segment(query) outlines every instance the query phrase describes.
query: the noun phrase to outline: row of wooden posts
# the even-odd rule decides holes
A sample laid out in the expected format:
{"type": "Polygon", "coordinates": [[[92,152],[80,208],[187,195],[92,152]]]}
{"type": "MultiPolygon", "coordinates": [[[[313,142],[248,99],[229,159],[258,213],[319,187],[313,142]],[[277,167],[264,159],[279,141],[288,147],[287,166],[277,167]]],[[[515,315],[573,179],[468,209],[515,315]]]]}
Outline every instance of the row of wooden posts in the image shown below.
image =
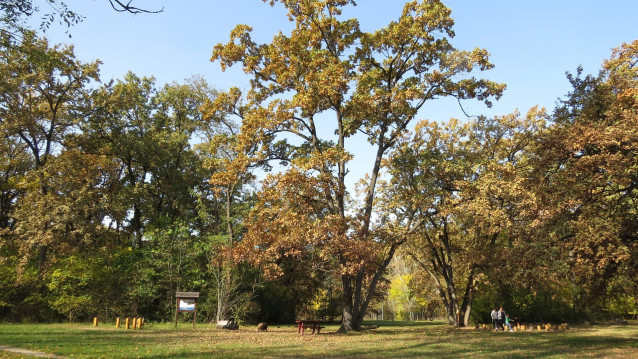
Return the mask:
{"type": "MultiPolygon", "coordinates": [[[[132,325],[132,329],[141,329],[144,324],[144,318],[127,318],[129,317],[125,318],[125,328],[130,330],[132,325]]],[[[97,327],[99,325],[99,321],[98,317],[94,317],[93,324],[94,327],[97,327]]],[[[120,328],[121,324],[121,318],[118,317],[115,324],[116,328],[120,328]]]]}
{"type": "MultiPolygon", "coordinates": [[[[554,324],[554,325],[550,324],[532,325],[522,325],[519,323],[512,327],[514,331],[540,331],[563,330],[567,330],[569,326],[565,323],[558,325],[554,324]]],[[[482,329],[495,329],[488,324],[482,324],[482,329]]],[[[508,330],[508,326],[504,326],[504,330],[508,330]]]]}

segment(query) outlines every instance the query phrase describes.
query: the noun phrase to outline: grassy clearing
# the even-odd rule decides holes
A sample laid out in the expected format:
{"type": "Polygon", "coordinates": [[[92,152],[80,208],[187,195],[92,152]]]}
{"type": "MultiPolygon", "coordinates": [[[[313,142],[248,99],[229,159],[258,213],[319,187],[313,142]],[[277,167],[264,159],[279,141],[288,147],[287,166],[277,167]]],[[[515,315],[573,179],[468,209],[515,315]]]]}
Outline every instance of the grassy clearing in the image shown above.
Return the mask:
{"type": "MultiPolygon", "coordinates": [[[[216,329],[213,325],[198,325],[195,330],[187,324],[181,324],[177,330],[168,324],[150,324],[142,330],[115,329],[113,325],[102,325],[97,328],[86,325],[52,324],[0,324],[0,345],[7,345],[76,358],[279,358],[283,357],[412,358],[434,357],[439,358],[465,358],[479,356],[489,358],[617,358],[638,357],[638,322],[623,326],[605,325],[577,327],[566,331],[546,332],[494,332],[487,330],[456,330],[440,322],[378,322],[380,328],[359,333],[337,334],[338,325],[328,325],[320,335],[297,336],[295,327],[291,325],[270,327],[268,332],[257,332],[255,326],[243,327],[237,331],[225,331],[216,329]]],[[[0,358],[18,358],[21,356],[0,351],[0,358]]]]}

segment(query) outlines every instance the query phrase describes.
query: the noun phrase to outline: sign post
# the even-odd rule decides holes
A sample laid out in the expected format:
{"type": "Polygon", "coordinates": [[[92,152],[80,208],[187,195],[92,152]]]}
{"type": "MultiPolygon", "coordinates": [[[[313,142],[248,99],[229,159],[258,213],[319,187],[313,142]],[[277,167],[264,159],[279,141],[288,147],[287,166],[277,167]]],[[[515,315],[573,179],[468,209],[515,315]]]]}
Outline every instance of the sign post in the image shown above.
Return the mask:
{"type": "Polygon", "coordinates": [[[175,323],[175,327],[177,327],[178,317],[178,312],[193,312],[193,328],[195,328],[197,299],[199,298],[199,292],[176,292],[176,304],[175,323]]]}

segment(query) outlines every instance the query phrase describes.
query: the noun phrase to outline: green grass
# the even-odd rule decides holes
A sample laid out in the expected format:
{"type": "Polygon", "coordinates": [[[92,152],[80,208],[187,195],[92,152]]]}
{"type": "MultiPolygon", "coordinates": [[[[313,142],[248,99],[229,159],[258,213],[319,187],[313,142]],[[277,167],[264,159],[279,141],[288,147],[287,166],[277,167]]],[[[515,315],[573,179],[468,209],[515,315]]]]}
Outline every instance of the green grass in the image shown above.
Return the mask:
{"type": "MultiPolygon", "coordinates": [[[[336,334],[337,325],[328,325],[320,335],[310,335],[298,336],[293,325],[271,326],[268,332],[256,332],[256,326],[244,326],[238,331],[217,330],[215,326],[198,324],[195,330],[188,324],[181,324],[177,330],[170,324],[151,324],[140,330],[115,329],[114,325],[101,324],[97,329],[89,325],[49,324],[0,324],[0,345],[7,345],[74,358],[277,358],[285,357],[402,358],[621,358],[638,357],[638,323],[623,326],[605,325],[575,327],[566,331],[540,332],[493,332],[488,330],[454,329],[440,322],[375,322],[379,328],[358,333],[336,334]]],[[[0,351],[0,358],[20,358],[20,355],[0,351]]]]}

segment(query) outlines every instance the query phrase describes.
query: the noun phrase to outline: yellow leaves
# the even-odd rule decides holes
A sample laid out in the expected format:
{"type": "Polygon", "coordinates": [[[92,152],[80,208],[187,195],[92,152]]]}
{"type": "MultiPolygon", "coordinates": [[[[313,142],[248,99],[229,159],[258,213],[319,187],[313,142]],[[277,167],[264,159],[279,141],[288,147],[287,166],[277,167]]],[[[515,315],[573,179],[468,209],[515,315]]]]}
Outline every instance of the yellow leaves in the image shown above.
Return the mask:
{"type": "Polygon", "coordinates": [[[297,166],[303,171],[314,170],[322,171],[328,168],[341,163],[345,163],[353,159],[353,155],[337,147],[332,147],[322,151],[315,150],[306,157],[302,157],[295,159],[291,162],[292,165],[297,166]]]}
{"type": "Polygon", "coordinates": [[[213,101],[208,100],[200,109],[203,115],[204,120],[210,121],[215,119],[219,120],[228,114],[237,113],[237,107],[241,99],[242,93],[237,87],[233,87],[227,92],[218,93],[213,101]]]}
{"type": "MultiPolygon", "coordinates": [[[[250,38],[251,27],[246,25],[238,25],[231,31],[230,40],[226,45],[220,44],[215,45],[210,61],[215,61],[220,60],[221,68],[225,71],[226,67],[231,66],[237,62],[245,60],[247,55],[254,50],[255,45],[250,38]]],[[[248,72],[254,68],[249,66],[246,70],[248,72]]],[[[254,62],[250,64],[254,67],[254,62]]]]}

